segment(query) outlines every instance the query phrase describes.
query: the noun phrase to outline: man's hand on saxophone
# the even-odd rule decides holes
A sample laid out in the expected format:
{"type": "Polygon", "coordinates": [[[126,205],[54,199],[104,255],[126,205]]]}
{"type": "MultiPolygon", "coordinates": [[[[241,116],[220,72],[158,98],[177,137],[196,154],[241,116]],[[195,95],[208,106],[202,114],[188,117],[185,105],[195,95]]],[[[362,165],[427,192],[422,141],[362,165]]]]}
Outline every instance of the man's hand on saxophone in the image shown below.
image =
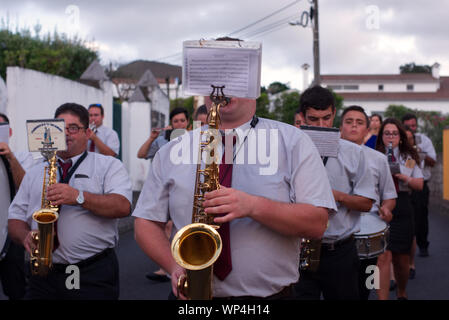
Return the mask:
{"type": "Polygon", "coordinates": [[[224,216],[214,218],[214,222],[219,223],[223,223],[231,221],[235,219],[251,216],[253,210],[256,197],[244,192],[231,188],[220,186],[220,189],[206,193],[205,196],[206,201],[203,203],[206,214],[218,215],[222,215],[224,216]]]}
{"type": "Polygon", "coordinates": [[[52,204],[57,206],[64,205],[77,205],[76,198],[78,197],[79,191],[67,184],[57,183],[48,187],[47,194],[47,198],[52,204]]]}

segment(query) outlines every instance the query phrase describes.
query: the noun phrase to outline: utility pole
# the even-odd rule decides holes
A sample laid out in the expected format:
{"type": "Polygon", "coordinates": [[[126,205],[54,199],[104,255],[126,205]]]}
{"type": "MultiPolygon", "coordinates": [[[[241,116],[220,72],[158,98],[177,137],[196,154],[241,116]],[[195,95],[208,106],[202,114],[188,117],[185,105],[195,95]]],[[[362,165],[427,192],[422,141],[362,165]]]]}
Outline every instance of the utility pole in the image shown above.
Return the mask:
{"type": "Polygon", "coordinates": [[[297,26],[308,27],[309,18],[312,24],[313,36],[313,54],[314,64],[313,62],[314,70],[314,78],[311,85],[320,85],[321,81],[320,72],[320,63],[319,40],[319,34],[318,11],[318,0],[313,0],[313,4],[310,8],[310,12],[303,11],[301,15],[301,20],[294,22],[289,22],[289,24],[293,26],[297,26]]]}
{"type": "Polygon", "coordinates": [[[313,29],[313,45],[314,67],[314,76],[313,85],[320,85],[321,81],[320,72],[320,59],[319,44],[319,40],[318,5],[318,0],[313,0],[313,7],[311,7],[311,17],[313,29]]]}

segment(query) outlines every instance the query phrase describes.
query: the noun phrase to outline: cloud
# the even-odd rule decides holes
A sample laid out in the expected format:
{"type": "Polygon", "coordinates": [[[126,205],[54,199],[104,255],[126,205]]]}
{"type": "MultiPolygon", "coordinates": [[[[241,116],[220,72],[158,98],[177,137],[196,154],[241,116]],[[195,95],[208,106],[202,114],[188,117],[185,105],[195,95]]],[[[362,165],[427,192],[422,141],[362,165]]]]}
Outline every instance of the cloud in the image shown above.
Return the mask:
{"type": "MultiPolygon", "coordinates": [[[[203,38],[210,39],[233,32],[289,4],[293,0],[266,1],[262,3],[258,0],[229,0],[225,2],[201,0],[140,0],[82,1],[60,2],[48,0],[33,1],[15,0],[1,0],[0,17],[5,17],[8,11],[12,21],[18,17],[30,26],[39,21],[45,29],[52,32],[56,24],[59,32],[78,31],[80,35],[98,48],[103,64],[112,61],[126,62],[136,59],[151,60],[169,56],[164,62],[180,64],[182,47],[182,41],[203,38]],[[79,9],[78,30],[73,22],[76,11],[65,12],[70,5],[79,9]]],[[[321,69],[322,73],[397,73],[401,64],[412,62],[423,64],[433,64],[436,60],[442,64],[442,74],[449,74],[447,30],[449,30],[449,20],[446,16],[449,8],[449,2],[442,0],[429,1],[347,0],[343,1],[319,0],[319,6],[321,69]]],[[[263,44],[262,62],[262,81],[265,86],[275,81],[290,82],[293,87],[299,86],[302,78],[300,66],[305,63],[312,65],[311,72],[313,74],[312,32],[311,27],[289,26],[286,18],[309,10],[309,1],[301,1],[290,8],[240,33],[240,35],[250,35],[285,17],[285,23],[279,26],[279,30],[254,38],[263,44]]]]}

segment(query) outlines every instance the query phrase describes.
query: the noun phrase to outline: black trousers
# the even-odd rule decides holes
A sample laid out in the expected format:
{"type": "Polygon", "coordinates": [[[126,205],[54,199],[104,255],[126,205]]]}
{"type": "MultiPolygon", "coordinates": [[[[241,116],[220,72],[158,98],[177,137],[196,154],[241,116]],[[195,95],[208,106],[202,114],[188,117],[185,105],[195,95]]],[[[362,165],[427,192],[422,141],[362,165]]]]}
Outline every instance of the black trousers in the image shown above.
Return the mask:
{"type": "Polygon", "coordinates": [[[421,248],[426,248],[429,246],[428,235],[429,230],[428,223],[428,214],[429,194],[430,194],[428,186],[427,181],[424,181],[423,191],[413,191],[411,196],[412,202],[411,200],[414,210],[415,234],[418,247],[421,248]]]}
{"type": "Polygon", "coordinates": [[[4,294],[11,300],[18,300],[23,298],[25,294],[26,281],[25,278],[25,271],[24,250],[23,246],[17,244],[11,241],[6,255],[4,259],[0,263],[0,276],[2,284],[4,294]]]}
{"type": "Polygon", "coordinates": [[[295,284],[296,298],[300,300],[320,300],[322,293],[325,300],[359,300],[359,268],[360,262],[354,239],[344,243],[333,250],[329,250],[322,246],[321,250],[320,263],[317,272],[303,271],[300,270],[300,276],[299,281],[295,284]]]}
{"type": "Polygon", "coordinates": [[[119,296],[119,270],[117,257],[114,249],[107,249],[100,254],[98,258],[93,257],[74,265],[79,267],[79,289],[69,289],[66,282],[71,282],[69,278],[74,274],[65,272],[68,265],[58,265],[56,263],[47,276],[43,277],[36,275],[31,276],[24,299],[31,300],[37,299],[42,300],[117,300],[119,296]]]}

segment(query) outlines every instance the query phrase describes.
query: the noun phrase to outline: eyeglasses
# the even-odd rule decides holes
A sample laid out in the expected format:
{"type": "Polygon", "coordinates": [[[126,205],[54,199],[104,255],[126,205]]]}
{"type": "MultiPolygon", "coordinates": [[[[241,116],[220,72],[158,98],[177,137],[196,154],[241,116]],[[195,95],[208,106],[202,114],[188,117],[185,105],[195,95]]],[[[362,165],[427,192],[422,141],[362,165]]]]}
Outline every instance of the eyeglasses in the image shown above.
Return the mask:
{"type": "Polygon", "coordinates": [[[389,137],[393,136],[391,137],[395,137],[399,136],[399,132],[398,131],[388,132],[390,131],[385,131],[384,130],[383,135],[389,137]]]}
{"type": "Polygon", "coordinates": [[[70,134],[74,134],[78,133],[80,129],[86,129],[83,127],[81,127],[77,125],[71,125],[68,127],[66,127],[66,129],[70,134]]]}

